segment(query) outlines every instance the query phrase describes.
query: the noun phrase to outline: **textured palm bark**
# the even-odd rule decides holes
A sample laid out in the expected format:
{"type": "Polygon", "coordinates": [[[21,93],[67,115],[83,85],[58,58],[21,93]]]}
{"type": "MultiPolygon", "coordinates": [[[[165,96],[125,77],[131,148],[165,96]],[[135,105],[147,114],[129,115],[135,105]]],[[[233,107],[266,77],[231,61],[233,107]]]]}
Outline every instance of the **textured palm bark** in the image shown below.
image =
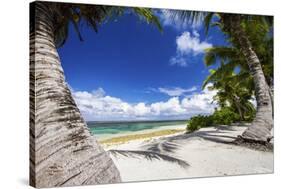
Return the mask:
{"type": "Polygon", "coordinates": [[[48,8],[48,4],[40,2],[36,2],[35,7],[35,32],[30,34],[30,100],[31,104],[30,123],[30,138],[31,142],[30,149],[31,158],[30,163],[30,181],[32,186],[39,187],[67,186],[87,184],[114,183],[121,181],[119,172],[107,152],[105,152],[90,133],[72,97],[69,89],[65,80],[59,57],[55,46],[54,39],[52,14],[51,9],[48,8]]]}
{"type": "Polygon", "coordinates": [[[239,116],[242,121],[244,120],[244,116],[240,106],[238,100],[235,99],[234,102],[237,109],[239,113],[239,116]]]}
{"type": "Polygon", "coordinates": [[[255,93],[257,104],[257,110],[255,119],[252,123],[242,135],[241,138],[247,141],[262,142],[268,142],[271,137],[271,130],[273,126],[273,114],[271,97],[269,92],[269,88],[264,75],[259,58],[253,49],[251,43],[241,25],[241,15],[226,14],[226,15],[221,17],[226,28],[230,32],[232,36],[239,44],[248,64],[250,72],[253,77],[254,82],[255,86],[255,93]]]}

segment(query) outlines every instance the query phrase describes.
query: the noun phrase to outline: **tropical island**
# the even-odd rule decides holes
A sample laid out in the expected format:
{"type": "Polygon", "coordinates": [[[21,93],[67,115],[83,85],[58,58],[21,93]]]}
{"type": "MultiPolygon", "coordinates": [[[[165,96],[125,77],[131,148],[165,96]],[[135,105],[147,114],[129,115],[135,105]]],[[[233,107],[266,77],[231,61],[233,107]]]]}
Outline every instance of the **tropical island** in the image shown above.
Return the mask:
{"type": "Polygon", "coordinates": [[[273,151],[274,143],[273,124],[274,120],[273,33],[273,17],[269,16],[145,8],[48,2],[37,1],[31,4],[30,27],[30,185],[37,187],[45,187],[116,183],[123,182],[183,178],[268,173],[273,173],[273,151]]]}

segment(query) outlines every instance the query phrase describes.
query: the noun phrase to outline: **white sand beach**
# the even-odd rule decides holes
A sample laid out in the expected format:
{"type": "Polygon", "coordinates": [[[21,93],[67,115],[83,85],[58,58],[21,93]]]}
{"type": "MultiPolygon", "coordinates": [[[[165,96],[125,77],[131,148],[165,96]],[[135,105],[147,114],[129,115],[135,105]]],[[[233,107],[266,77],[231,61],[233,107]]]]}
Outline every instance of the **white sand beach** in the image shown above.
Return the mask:
{"type": "Polygon", "coordinates": [[[164,179],[187,178],[213,176],[238,175],[245,174],[273,173],[273,152],[267,152],[254,150],[246,147],[229,144],[232,141],[246,129],[246,127],[236,126],[224,126],[203,128],[193,133],[185,134],[183,130],[184,125],[180,125],[176,128],[180,130],[176,133],[169,135],[153,137],[135,140],[130,140],[126,142],[113,144],[108,145],[104,144],[105,149],[109,152],[120,172],[123,182],[154,180],[164,179]]]}

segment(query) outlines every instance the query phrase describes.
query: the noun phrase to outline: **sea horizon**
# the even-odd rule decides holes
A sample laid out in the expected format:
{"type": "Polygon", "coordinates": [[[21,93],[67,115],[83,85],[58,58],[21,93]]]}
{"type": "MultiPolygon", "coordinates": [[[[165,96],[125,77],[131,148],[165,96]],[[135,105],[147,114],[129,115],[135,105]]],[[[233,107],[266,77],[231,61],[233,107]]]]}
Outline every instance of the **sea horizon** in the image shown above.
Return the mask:
{"type": "Polygon", "coordinates": [[[128,123],[143,122],[167,122],[182,121],[186,121],[189,119],[162,119],[156,120],[152,119],[150,120],[104,120],[106,121],[102,120],[96,120],[86,121],[86,123],[128,123]]]}
{"type": "Polygon", "coordinates": [[[132,134],[149,131],[170,129],[176,128],[179,124],[180,125],[186,124],[187,120],[137,120],[133,121],[129,120],[127,121],[91,121],[87,122],[87,125],[92,133],[93,134],[99,139],[111,138],[125,134],[132,134]]]}

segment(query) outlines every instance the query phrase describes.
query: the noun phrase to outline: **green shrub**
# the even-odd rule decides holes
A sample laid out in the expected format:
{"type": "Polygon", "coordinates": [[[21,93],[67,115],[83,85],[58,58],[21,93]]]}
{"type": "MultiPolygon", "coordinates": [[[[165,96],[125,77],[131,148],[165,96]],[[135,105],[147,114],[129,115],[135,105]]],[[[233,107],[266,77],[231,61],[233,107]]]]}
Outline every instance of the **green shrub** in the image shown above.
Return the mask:
{"type": "Polygon", "coordinates": [[[248,110],[250,111],[245,112],[244,116],[244,120],[242,121],[251,122],[254,120],[254,119],[256,115],[256,110],[254,109],[252,110],[248,110]]]}
{"type": "Polygon", "coordinates": [[[186,130],[188,131],[186,132],[192,132],[204,127],[209,127],[215,125],[229,125],[234,122],[239,121],[240,119],[239,115],[233,111],[230,107],[225,107],[218,110],[214,110],[216,111],[211,115],[199,115],[191,117],[188,122],[186,130]]]}
{"type": "Polygon", "coordinates": [[[218,125],[221,124],[225,125],[229,125],[234,122],[239,121],[240,119],[239,115],[232,110],[232,109],[228,107],[224,107],[224,108],[219,109],[221,110],[217,110],[213,113],[212,117],[213,115],[213,123],[218,125]]]}
{"type": "Polygon", "coordinates": [[[188,132],[192,132],[201,128],[211,126],[213,123],[213,119],[211,115],[210,116],[198,115],[197,116],[191,117],[189,121],[188,120],[187,130],[188,132]]]}

